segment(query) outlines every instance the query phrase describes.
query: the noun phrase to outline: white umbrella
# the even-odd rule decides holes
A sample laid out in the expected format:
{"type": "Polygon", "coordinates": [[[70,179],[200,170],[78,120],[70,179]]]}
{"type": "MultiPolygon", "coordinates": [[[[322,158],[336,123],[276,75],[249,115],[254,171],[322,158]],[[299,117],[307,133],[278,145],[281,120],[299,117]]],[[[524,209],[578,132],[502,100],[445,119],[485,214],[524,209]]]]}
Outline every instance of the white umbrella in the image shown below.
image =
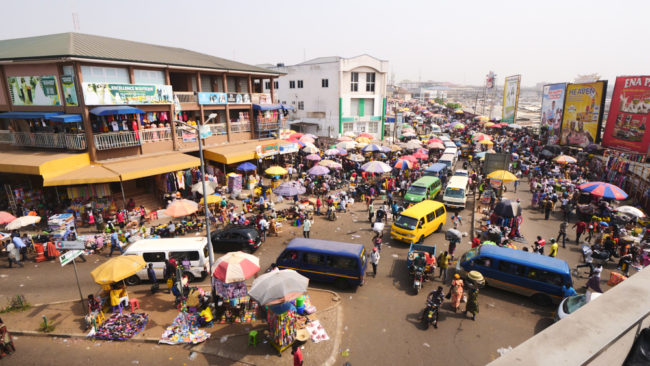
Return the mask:
{"type": "Polygon", "coordinates": [[[17,218],[6,225],[5,229],[8,230],[16,230],[26,226],[33,225],[40,222],[42,217],[38,216],[23,216],[18,218],[17,218]]]}
{"type": "Polygon", "coordinates": [[[253,298],[263,305],[268,305],[279,304],[290,301],[300,296],[306,292],[309,280],[295,271],[286,269],[286,270],[272,271],[262,275],[253,281],[249,294],[253,298]]]}
{"type": "Polygon", "coordinates": [[[352,155],[348,156],[348,160],[350,160],[356,162],[362,162],[366,159],[364,157],[358,154],[350,154],[352,155]]]}
{"type": "Polygon", "coordinates": [[[615,211],[629,215],[634,216],[638,218],[643,218],[647,216],[644,212],[637,208],[632,206],[621,206],[615,209],[615,211]]]}
{"type": "Polygon", "coordinates": [[[336,145],[338,149],[339,148],[345,149],[347,150],[354,149],[356,146],[356,142],[352,141],[342,141],[336,145]]]}
{"type": "Polygon", "coordinates": [[[307,145],[301,150],[303,151],[310,154],[314,154],[319,152],[319,149],[317,148],[313,145],[307,145]]]}

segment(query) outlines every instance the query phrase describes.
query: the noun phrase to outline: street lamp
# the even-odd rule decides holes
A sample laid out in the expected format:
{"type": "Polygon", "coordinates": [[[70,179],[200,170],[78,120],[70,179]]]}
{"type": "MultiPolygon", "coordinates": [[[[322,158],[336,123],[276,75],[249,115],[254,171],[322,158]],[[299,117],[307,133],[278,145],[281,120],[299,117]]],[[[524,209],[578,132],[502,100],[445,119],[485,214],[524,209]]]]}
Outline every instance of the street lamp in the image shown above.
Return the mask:
{"type": "Polygon", "coordinates": [[[178,120],[174,120],[174,122],[188,128],[195,130],[198,136],[199,151],[200,157],[200,164],[202,184],[203,193],[204,209],[206,220],[206,226],[209,261],[209,276],[212,277],[212,268],[214,260],[214,254],[210,231],[210,223],[207,199],[206,194],[207,193],[205,177],[205,168],[203,152],[203,147],[201,133],[201,127],[207,127],[207,124],[217,116],[216,112],[209,115],[208,120],[202,125],[194,126],[178,120]]]}

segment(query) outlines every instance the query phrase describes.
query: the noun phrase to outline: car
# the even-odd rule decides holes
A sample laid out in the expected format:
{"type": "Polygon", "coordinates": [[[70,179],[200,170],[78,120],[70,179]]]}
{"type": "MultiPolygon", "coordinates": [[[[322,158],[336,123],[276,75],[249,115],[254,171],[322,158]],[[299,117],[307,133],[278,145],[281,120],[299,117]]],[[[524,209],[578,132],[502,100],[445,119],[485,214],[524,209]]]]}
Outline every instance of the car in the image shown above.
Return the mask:
{"type": "Polygon", "coordinates": [[[580,294],[568,297],[562,300],[555,315],[555,320],[556,322],[568,316],[589,302],[601,295],[601,293],[589,292],[586,294],[580,294]]]}
{"type": "Polygon", "coordinates": [[[256,228],[248,226],[231,226],[219,231],[210,233],[214,251],[222,252],[241,251],[251,253],[257,250],[262,244],[260,233],[256,228]]]}

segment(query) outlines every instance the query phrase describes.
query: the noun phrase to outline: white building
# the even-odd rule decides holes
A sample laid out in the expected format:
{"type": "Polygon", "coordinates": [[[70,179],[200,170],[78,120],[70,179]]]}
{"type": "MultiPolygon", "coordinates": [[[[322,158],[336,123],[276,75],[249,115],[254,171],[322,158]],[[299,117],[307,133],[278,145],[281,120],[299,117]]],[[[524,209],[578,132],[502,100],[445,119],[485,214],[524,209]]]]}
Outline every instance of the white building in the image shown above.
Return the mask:
{"type": "MultiPolygon", "coordinates": [[[[280,71],[287,74],[279,77],[273,86],[278,101],[283,104],[293,106],[295,110],[289,113],[288,120],[289,127],[322,136],[334,137],[349,131],[357,133],[364,132],[371,133],[378,139],[382,138],[385,109],[388,61],[380,60],[368,55],[361,55],[353,58],[331,57],[321,57],[290,66],[280,64],[276,66],[260,65],[271,69],[280,71]]],[[[264,86],[265,92],[272,87],[268,81],[264,86]]]]}

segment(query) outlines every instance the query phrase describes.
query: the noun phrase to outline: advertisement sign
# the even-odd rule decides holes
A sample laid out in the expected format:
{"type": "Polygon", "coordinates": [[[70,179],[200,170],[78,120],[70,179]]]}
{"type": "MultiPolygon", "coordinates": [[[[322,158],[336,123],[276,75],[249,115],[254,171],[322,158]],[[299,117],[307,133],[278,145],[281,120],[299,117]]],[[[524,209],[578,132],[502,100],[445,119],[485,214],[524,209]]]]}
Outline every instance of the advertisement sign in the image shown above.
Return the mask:
{"type": "Polygon", "coordinates": [[[296,143],[290,143],[288,144],[284,144],[279,146],[279,153],[282,154],[294,153],[299,151],[299,145],[296,143]]]}
{"type": "Polygon", "coordinates": [[[184,142],[196,142],[197,140],[197,135],[195,131],[193,131],[183,130],[181,133],[183,143],[184,142]]]}
{"type": "Polygon", "coordinates": [[[74,241],[64,241],[56,242],[55,245],[58,250],[69,250],[76,249],[81,250],[85,249],[85,242],[83,241],[76,240],[74,241]]]}
{"type": "Polygon", "coordinates": [[[251,100],[253,104],[263,105],[266,104],[273,104],[270,93],[255,93],[251,94],[251,100]]]}
{"type": "Polygon", "coordinates": [[[82,250],[71,250],[59,256],[60,262],[62,267],[73,261],[76,258],[80,256],[83,252],[82,250]]]}
{"type": "Polygon", "coordinates": [[[544,84],[542,97],[541,116],[541,127],[549,130],[549,140],[548,144],[558,144],[560,137],[560,130],[564,108],[564,103],[566,88],[566,83],[558,83],[545,85],[544,84]]]}
{"type": "Polygon", "coordinates": [[[272,143],[274,144],[269,144],[257,146],[256,149],[256,153],[258,158],[264,158],[266,157],[275,155],[279,153],[279,145],[276,143],[272,143]]]}
{"type": "Polygon", "coordinates": [[[603,114],[607,81],[598,81],[590,83],[570,84],[567,86],[562,120],[560,144],[585,147],[591,143],[599,143],[599,133],[603,114]]]}
{"type": "Polygon", "coordinates": [[[227,93],[207,92],[198,92],[198,103],[201,105],[223,105],[227,104],[227,93]]]}
{"type": "Polygon", "coordinates": [[[74,76],[66,75],[61,76],[61,81],[65,103],[68,106],[78,106],[77,94],[75,86],[74,76]]]}
{"type": "Polygon", "coordinates": [[[11,101],[13,105],[26,105],[49,106],[58,106],[62,104],[59,96],[56,76],[17,76],[15,77],[8,77],[8,84],[11,101]]]}
{"type": "Polygon", "coordinates": [[[518,105],[519,91],[520,85],[521,75],[515,75],[513,76],[506,77],[504,87],[503,105],[502,112],[502,121],[511,124],[516,122],[516,114],[518,105]]]}
{"type": "Polygon", "coordinates": [[[495,86],[495,73],[492,71],[490,71],[486,77],[486,89],[493,89],[495,86]]]}
{"type": "Polygon", "coordinates": [[[227,96],[227,103],[230,104],[251,104],[251,101],[250,94],[244,93],[228,93],[227,96]]]}
{"type": "Polygon", "coordinates": [[[172,85],[151,85],[127,84],[90,83],[82,83],[84,99],[87,105],[134,105],[157,104],[172,104],[174,100],[172,85]]]}
{"type": "Polygon", "coordinates": [[[650,118],[650,76],[617,76],[603,138],[603,146],[622,149],[647,154],[650,150],[650,134],[646,133],[648,122],[650,118]]]}

